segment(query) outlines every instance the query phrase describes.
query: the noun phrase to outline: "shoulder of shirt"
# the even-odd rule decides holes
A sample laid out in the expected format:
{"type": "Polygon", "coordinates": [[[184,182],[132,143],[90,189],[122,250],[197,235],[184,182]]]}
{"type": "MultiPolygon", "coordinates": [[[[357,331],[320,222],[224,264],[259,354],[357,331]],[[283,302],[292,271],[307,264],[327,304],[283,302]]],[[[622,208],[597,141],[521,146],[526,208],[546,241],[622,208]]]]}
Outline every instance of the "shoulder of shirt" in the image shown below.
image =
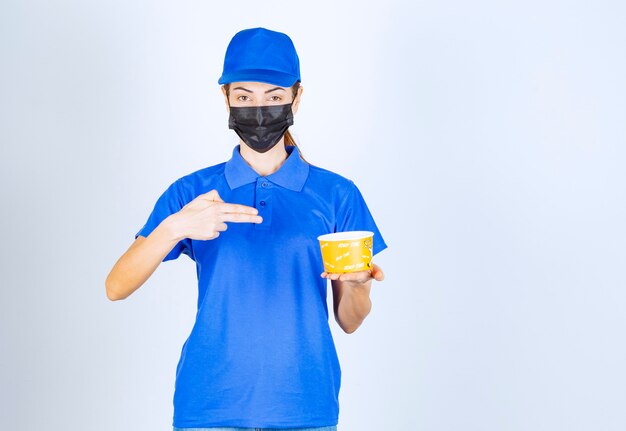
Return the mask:
{"type": "Polygon", "coordinates": [[[309,178],[305,186],[312,188],[336,203],[336,205],[341,206],[348,200],[350,196],[354,196],[354,194],[358,189],[354,181],[344,176],[321,167],[309,164],[309,178]]]}
{"type": "Polygon", "coordinates": [[[223,175],[226,162],[224,162],[211,166],[198,169],[189,173],[178,178],[175,182],[179,182],[183,185],[191,185],[200,183],[223,175]]]}
{"type": "Polygon", "coordinates": [[[350,179],[339,174],[315,165],[309,164],[309,173],[310,179],[316,182],[323,182],[321,183],[332,185],[341,189],[346,189],[355,186],[354,182],[350,179]]]}

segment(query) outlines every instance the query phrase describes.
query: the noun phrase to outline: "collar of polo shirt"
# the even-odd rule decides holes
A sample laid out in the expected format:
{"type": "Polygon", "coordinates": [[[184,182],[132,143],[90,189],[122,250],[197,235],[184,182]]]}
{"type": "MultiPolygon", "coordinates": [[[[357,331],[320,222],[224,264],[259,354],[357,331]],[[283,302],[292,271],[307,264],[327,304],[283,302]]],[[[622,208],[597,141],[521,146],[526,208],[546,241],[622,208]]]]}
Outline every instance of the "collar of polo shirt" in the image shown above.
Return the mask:
{"type": "MultiPolygon", "coordinates": [[[[285,148],[288,153],[288,157],[276,172],[265,177],[266,179],[275,184],[293,191],[301,191],[307,179],[309,171],[309,164],[302,160],[296,146],[286,146],[285,148]]],[[[240,153],[240,145],[238,144],[233,150],[232,158],[226,163],[224,173],[228,184],[231,190],[250,183],[254,182],[261,177],[243,158],[240,153]]]]}

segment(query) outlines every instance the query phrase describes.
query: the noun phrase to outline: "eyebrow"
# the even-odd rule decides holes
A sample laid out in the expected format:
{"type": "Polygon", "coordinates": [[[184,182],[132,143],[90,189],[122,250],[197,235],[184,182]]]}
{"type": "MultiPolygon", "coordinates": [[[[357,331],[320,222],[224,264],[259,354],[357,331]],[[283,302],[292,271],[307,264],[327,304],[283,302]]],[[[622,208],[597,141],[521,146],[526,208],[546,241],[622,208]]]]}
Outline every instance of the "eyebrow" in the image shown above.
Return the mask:
{"type": "MultiPolygon", "coordinates": [[[[265,91],[266,94],[276,90],[282,90],[284,91],[285,89],[281,87],[276,87],[265,91]]],[[[245,91],[249,93],[253,93],[254,92],[250,90],[242,87],[236,87],[232,90],[237,90],[239,89],[245,91]]]]}

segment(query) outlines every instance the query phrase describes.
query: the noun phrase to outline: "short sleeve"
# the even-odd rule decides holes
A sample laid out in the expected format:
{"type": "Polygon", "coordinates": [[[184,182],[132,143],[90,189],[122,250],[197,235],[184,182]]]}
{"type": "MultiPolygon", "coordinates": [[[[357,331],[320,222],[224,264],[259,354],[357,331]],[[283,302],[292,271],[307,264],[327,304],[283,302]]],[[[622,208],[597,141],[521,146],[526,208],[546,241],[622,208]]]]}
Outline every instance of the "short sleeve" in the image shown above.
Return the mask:
{"type": "MultiPolygon", "coordinates": [[[[146,237],[165,219],[170,215],[176,213],[185,205],[182,194],[180,192],[180,180],[177,180],[168,187],[157,200],[152,211],[143,227],[135,234],[135,239],[140,235],[146,237]]],[[[177,243],[168,254],[164,257],[163,262],[176,259],[182,253],[187,255],[193,260],[193,255],[191,241],[188,237],[177,243]]]]}
{"type": "Polygon", "coordinates": [[[354,231],[370,231],[374,233],[373,242],[373,256],[387,248],[387,246],[378,228],[360,191],[354,183],[350,181],[349,190],[340,205],[337,212],[335,232],[354,231]]]}

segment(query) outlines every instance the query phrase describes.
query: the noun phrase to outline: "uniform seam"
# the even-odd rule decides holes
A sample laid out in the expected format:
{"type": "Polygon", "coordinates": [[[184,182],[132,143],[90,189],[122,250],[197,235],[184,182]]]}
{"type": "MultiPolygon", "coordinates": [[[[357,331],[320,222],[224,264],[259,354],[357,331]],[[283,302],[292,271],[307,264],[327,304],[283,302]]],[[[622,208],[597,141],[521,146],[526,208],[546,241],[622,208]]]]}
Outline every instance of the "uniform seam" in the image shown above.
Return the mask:
{"type": "MultiPolygon", "coordinates": [[[[176,194],[178,199],[179,209],[177,212],[181,210],[187,203],[182,189],[183,187],[182,183],[184,178],[180,178],[174,181],[176,194]]],[[[182,241],[185,247],[189,250],[190,254],[190,258],[195,262],[195,254],[193,248],[193,241],[189,238],[184,238],[182,241]]]]}
{"type": "MultiPolygon", "coordinates": [[[[350,186],[349,190],[346,192],[341,201],[337,209],[336,215],[341,211],[348,200],[348,199],[350,195],[353,191],[353,189],[355,186],[354,182],[351,180],[349,180],[350,186]]],[[[335,231],[337,227],[337,217],[335,217],[335,231]]]]}

